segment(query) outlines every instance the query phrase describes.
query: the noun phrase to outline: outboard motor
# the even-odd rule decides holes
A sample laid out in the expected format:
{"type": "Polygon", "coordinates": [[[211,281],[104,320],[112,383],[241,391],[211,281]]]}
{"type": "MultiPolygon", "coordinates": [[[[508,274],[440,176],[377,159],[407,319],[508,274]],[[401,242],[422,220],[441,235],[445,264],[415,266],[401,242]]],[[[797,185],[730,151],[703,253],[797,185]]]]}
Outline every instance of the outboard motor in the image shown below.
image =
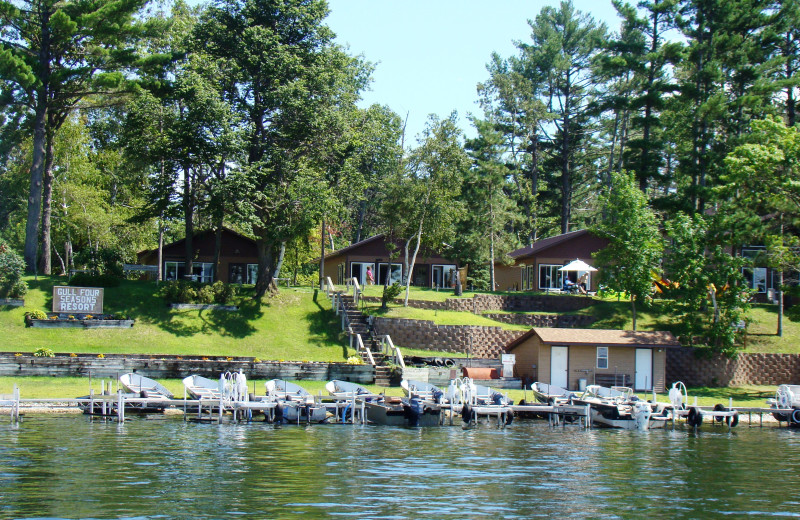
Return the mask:
{"type": "Polygon", "coordinates": [[[649,422],[652,412],[648,403],[639,401],[634,404],[632,410],[632,416],[638,430],[649,430],[649,422]]]}
{"type": "Polygon", "coordinates": [[[409,426],[415,427],[418,426],[420,417],[424,411],[424,406],[420,398],[415,396],[409,400],[409,405],[407,409],[407,414],[408,422],[409,426]]]}

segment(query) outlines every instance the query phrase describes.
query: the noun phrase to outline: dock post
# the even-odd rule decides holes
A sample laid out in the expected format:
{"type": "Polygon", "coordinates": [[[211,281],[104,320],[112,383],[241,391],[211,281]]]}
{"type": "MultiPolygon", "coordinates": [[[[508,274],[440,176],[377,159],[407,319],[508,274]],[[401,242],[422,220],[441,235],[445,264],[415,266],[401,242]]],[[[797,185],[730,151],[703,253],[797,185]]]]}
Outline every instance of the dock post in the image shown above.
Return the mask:
{"type": "Polygon", "coordinates": [[[591,429],[591,414],[590,405],[587,404],[586,407],[585,411],[586,415],[586,427],[587,429],[591,429]]]}
{"type": "Polygon", "coordinates": [[[90,385],[89,399],[90,399],[89,407],[89,411],[90,417],[91,417],[94,411],[94,392],[93,387],[92,389],[90,385]]]}
{"type": "Polygon", "coordinates": [[[118,422],[123,424],[125,419],[124,414],[124,399],[123,395],[121,391],[118,391],[118,422]]]}
{"type": "Polygon", "coordinates": [[[18,423],[19,421],[20,394],[20,390],[16,383],[15,383],[13,387],[13,396],[14,402],[12,406],[11,411],[12,423],[18,423]]]}

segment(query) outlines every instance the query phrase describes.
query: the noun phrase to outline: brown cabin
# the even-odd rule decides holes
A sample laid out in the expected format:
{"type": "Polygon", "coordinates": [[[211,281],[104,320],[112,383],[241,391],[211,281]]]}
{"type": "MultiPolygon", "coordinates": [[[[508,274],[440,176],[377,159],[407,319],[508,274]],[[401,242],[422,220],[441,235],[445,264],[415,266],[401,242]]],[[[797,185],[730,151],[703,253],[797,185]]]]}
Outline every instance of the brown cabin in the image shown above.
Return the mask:
{"type": "MultiPolygon", "coordinates": [[[[325,255],[324,264],[324,275],[329,278],[336,284],[342,284],[354,276],[362,286],[369,283],[369,273],[371,273],[375,284],[384,284],[387,274],[391,271],[390,282],[402,282],[404,276],[403,269],[403,243],[397,240],[390,270],[389,265],[389,252],[386,246],[386,239],[382,233],[325,255]]],[[[458,272],[457,262],[443,257],[438,252],[421,249],[417,256],[412,275],[411,284],[415,286],[448,288],[453,286],[458,272]]]]}
{"type": "MultiPolygon", "coordinates": [[[[578,258],[590,265],[593,265],[592,254],[608,246],[608,240],[597,237],[586,229],[563,234],[537,241],[532,247],[521,248],[509,253],[512,263],[508,265],[499,262],[495,262],[495,282],[499,291],[561,291],[566,277],[573,282],[577,282],[584,273],[571,271],[566,273],[558,269],[578,258]]],[[[597,272],[589,272],[586,288],[589,291],[597,291],[598,283],[597,272]]]]}
{"type": "MultiPolygon", "coordinates": [[[[194,280],[208,283],[220,280],[227,283],[254,284],[257,276],[258,255],[255,241],[224,227],[222,232],[219,265],[219,274],[215,272],[214,260],[216,237],[216,232],[212,230],[198,232],[193,236],[192,245],[194,251],[192,273],[187,273],[185,269],[185,238],[163,246],[163,280],[180,280],[191,276],[194,280]]],[[[158,249],[138,252],[138,263],[144,265],[158,265],[158,249]]]]}
{"type": "Polygon", "coordinates": [[[515,375],[527,383],[538,381],[577,391],[584,384],[598,384],[604,386],[627,386],[639,391],[665,391],[666,349],[680,347],[679,342],[670,332],[559,328],[534,328],[506,346],[507,352],[516,354],[515,375]]]}

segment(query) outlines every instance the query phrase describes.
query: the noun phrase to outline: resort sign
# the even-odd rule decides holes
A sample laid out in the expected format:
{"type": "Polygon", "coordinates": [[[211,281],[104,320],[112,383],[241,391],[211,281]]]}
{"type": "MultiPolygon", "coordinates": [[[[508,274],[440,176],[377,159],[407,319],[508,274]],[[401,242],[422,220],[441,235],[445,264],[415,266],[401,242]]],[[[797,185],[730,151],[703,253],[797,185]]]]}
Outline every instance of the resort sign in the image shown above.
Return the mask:
{"type": "Polygon", "coordinates": [[[65,286],[53,286],[53,312],[57,313],[74,312],[85,314],[101,314],[103,311],[103,288],[92,288],[65,286]]]}

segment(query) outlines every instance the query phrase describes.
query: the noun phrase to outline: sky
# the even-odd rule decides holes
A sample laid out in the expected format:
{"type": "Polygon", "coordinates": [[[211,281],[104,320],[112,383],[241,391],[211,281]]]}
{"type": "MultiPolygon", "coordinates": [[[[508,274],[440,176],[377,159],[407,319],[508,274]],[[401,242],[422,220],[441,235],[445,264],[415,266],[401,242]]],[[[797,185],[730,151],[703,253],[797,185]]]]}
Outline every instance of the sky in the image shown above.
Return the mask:
{"type": "MultiPolygon", "coordinates": [[[[558,6],[558,0],[390,0],[328,0],[331,13],[325,23],[337,34],[337,42],[348,47],[351,54],[360,55],[376,65],[370,91],[364,93],[362,107],[375,103],[388,106],[403,118],[407,117],[406,144],[413,144],[424,128],[428,115],[432,113],[444,119],[454,110],[458,112],[461,127],[469,135],[474,135],[467,118],[468,113],[482,115],[475,86],[489,77],[485,67],[494,51],[504,58],[517,54],[513,41],[530,41],[530,28],[527,21],[535,18],[544,5],[558,6]]],[[[610,0],[572,0],[575,8],[606,24],[613,31],[619,30],[619,20],[610,0]]]]}

